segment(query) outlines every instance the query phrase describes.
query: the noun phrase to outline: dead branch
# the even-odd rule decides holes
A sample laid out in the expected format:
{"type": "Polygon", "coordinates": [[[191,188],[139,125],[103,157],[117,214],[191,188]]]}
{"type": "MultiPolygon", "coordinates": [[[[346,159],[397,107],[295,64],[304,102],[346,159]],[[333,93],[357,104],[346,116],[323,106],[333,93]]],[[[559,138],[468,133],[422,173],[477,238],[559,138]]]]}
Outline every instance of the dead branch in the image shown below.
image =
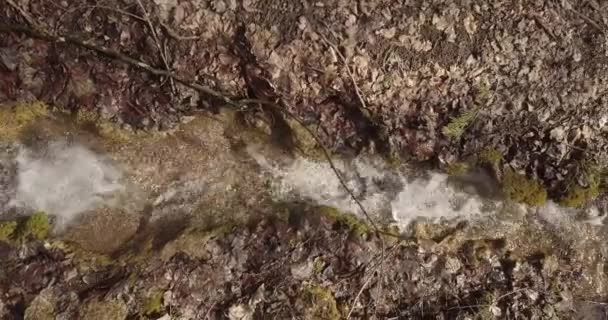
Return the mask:
{"type": "Polygon", "coordinates": [[[36,22],[29,13],[22,8],[18,5],[12,0],[6,0],[9,4],[14,9],[21,15],[32,28],[37,28],[39,27],[36,22]]]}
{"type": "Polygon", "coordinates": [[[164,23],[160,20],[160,25],[164,28],[167,34],[172,38],[176,40],[181,41],[196,40],[202,38],[199,36],[185,36],[179,35],[177,31],[174,30],[165,23],[164,23]]]}
{"type": "Polygon", "coordinates": [[[373,273],[369,275],[367,279],[362,286],[355,297],[355,298],[351,306],[348,314],[346,319],[349,320],[351,317],[353,312],[356,308],[356,305],[360,297],[364,290],[367,286],[373,277],[374,275],[373,273]]]}
{"type": "MultiPolygon", "coordinates": [[[[149,28],[156,46],[159,52],[159,54],[167,71],[170,72],[170,69],[166,54],[166,52],[161,44],[155,28],[151,21],[150,17],[147,11],[141,1],[142,0],[137,0],[137,2],[144,15],[144,17],[149,28]]],[[[170,75],[168,78],[171,84],[171,87],[174,94],[177,92],[173,78],[170,75]]]]}

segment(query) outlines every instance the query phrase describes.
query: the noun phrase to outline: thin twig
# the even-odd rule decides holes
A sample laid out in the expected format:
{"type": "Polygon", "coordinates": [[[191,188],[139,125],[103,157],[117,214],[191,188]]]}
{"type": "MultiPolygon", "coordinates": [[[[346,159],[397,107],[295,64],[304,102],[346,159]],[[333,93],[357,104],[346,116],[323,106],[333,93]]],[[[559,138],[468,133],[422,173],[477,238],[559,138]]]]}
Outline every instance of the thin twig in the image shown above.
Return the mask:
{"type": "Polygon", "coordinates": [[[146,71],[156,76],[171,77],[176,81],[186,86],[217,98],[229,105],[237,107],[242,107],[243,105],[238,103],[221,93],[206,86],[204,86],[183,78],[169,71],[155,68],[146,63],[128,56],[122,53],[111,50],[103,46],[94,44],[90,41],[83,40],[69,35],[52,35],[46,32],[21,26],[7,25],[0,25],[0,33],[14,32],[26,34],[31,37],[51,42],[63,43],[67,43],[90,50],[102,55],[146,71]]]}
{"type": "Polygon", "coordinates": [[[196,40],[201,38],[201,36],[184,36],[180,35],[174,30],[166,24],[161,21],[160,20],[160,25],[164,28],[168,35],[172,38],[179,41],[196,40]]]}
{"type": "MultiPolygon", "coordinates": [[[[167,71],[170,72],[171,70],[165,53],[161,44],[155,28],[151,21],[150,17],[141,0],[136,0],[144,14],[144,18],[145,18],[151,32],[154,41],[167,71]]],[[[167,77],[170,81],[174,95],[177,91],[172,77],[167,77]]]]}
{"type": "Polygon", "coordinates": [[[354,310],[356,309],[356,305],[360,297],[364,290],[367,286],[373,277],[374,275],[373,273],[369,275],[367,279],[364,283],[355,297],[355,298],[350,308],[350,310],[348,314],[346,319],[349,320],[351,317],[354,310]]]}
{"type": "Polygon", "coordinates": [[[32,28],[39,28],[39,27],[31,15],[18,5],[12,0],[6,0],[9,4],[12,7],[21,15],[32,28]]]}
{"type": "MultiPolygon", "coordinates": [[[[341,52],[338,47],[338,46],[333,43],[325,36],[323,32],[317,32],[317,33],[325,43],[327,45],[333,50],[340,59],[344,65],[348,75],[351,81],[355,91],[355,93],[361,105],[365,112],[369,113],[369,110],[358,85],[355,79],[354,74],[350,67],[346,58],[341,52]]],[[[368,116],[369,118],[369,114],[365,114],[368,116]]]]}
{"type": "Polygon", "coordinates": [[[584,14],[575,9],[573,5],[568,0],[564,0],[569,6],[570,11],[574,12],[577,15],[582,19],[598,30],[601,34],[606,34],[606,31],[596,22],[595,21],[584,14]]]}

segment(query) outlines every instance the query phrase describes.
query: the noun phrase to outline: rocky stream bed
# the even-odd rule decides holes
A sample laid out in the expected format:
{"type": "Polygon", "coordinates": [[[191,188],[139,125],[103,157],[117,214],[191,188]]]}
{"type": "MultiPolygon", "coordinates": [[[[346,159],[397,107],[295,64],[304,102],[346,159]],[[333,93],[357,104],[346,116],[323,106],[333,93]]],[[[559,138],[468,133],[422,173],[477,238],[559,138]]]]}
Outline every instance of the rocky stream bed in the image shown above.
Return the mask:
{"type": "Polygon", "coordinates": [[[606,125],[608,121],[608,5],[594,1],[316,1],[216,0],[88,1],[0,0],[0,319],[608,319],[608,244],[606,223],[606,125]]]}

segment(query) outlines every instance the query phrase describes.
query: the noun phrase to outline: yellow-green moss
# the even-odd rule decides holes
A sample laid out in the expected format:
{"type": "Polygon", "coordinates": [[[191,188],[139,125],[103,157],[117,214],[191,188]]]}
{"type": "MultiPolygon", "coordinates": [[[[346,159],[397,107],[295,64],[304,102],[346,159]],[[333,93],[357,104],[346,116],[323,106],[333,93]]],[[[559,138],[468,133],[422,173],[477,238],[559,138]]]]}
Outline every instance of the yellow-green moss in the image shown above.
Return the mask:
{"type": "Polygon", "coordinates": [[[116,124],[101,118],[101,116],[95,112],[89,110],[81,109],[77,113],[75,119],[77,125],[83,127],[91,129],[98,135],[109,143],[123,143],[134,137],[134,133],[130,132],[121,128],[116,124]]]}
{"type": "Polygon", "coordinates": [[[51,225],[49,217],[43,212],[39,211],[30,216],[25,222],[21,231],[21,237],[31,237],[37,239],[43,239],[47,237],[51,230],[51,225]]]}
{"type": "Polygon", "coordinates": [[[584,205],[598,197],[600,193],[600,179],[598,173],[588,173],[587,178],[589,185],[586,189],[577,184],[570,188],[567,193],[559,202],[563,206],[577,208],[583,207],[584,205]]]}
{"type": "Polygon", "coordinates": [[[313,270],[314,274],[318,274],[317,275],[322,273],[325,267],[325,263],[322,257],[316,257],[313,262],[313,270]]]}
{"type": "Polygon", "coordinates": [[[324,153],[321,147],[318,142],[312,134],[305,128],[301,124],[294,120],[288,118],[287,122],[291,129],[293,137],[295,141],[297,147],[304,155],[313,159],[324,159],[325,157],[324,153]]]}
{"type": "Polygon", "coordinates": [[[505,195],[511,200],[533,206],[539,206],[544,204],[547,199],[547,193],[544,187],[537,181],[528,178],[524,175],[519,174],[507,168],[504,173],[502,184],[502,188],[505,195]]]}
{"type": "Polygon", "coordinates": [[[58,249],[70,256],[76,262],[76,266],[81,272],[85,272],[89,270],[105,267],[111,265],[117,261],[106,255],[86,250],[81,247],[76,243],[58,240],[51,240],[47,243],[50,247],[58,249]]]}
{"type": "Polygon", "coordinates": [[[243,225],[242,223],[233,221],[227,221],[226,224],[210,228],[191,228],[176,239],[170,242],[163,247],[160,255],[163,260],[167,260],[174,256],[177,252],[183,252],[192,257],[201,258],[206,254],[205,245],[211,240],[225,237],[237,226],[243,225]]]}
{"type": "Polygon", "coordinates": [[[493,148],[486,148],[479,153],[478,158],[478,162],[481,163],[486,163],[492,165],[498,165],[503,158],[503,155],[497,150],[493,148]]]}
{"type": "Polygon", "coordinates": [[[82,308],[80,312],[80,318],[83,319],[108,320],[122,320],[127,318],[128,314],[128,309],[124,302],[117,300],[93,300],[86,303],[82,308]]]}
{"type": "Polygon", "coordinates": [[[20,135],[21,131],[34,121],[42,117],[48,116],[48,110],[47,106],[39,102],[35,102],[30,104],[21,104],[13,106],[4,105],[0,105],[0,140],[10,141],[15,139],[20,135]]]}
{"type": "Polygon", "coordinates": [[[17,228],[17,223],[14,221],[8,221],[0,224],[0,240],[8,240],[12,238],[17,228]]]}
{"type": "Polygon", "coordinates": [[[163,310],[163,295],[164,295],[163,291],[158,290],[153,292],[150,295],[147,299],[145,304],[143,305],[142,312],[143,315],[153,315],[161,313],[163,310]]]}
{"type": "Polygon", "coordinates": [[[469,172],[470,168],[469,164],[464,162],[457,162],[448,166],[446,172],[451,176],[460,176],[465,174],[469,172]]]}
{"type": "Polygon", "coordinates": [[[331,207],[323,206],[318,208],[318,212],[322,215],[337,223],[345,225],[350,231],[359,236],[363,236],[368,235],[373,233],[372,230],[368,224],[354,215],[349,213],[341,213],[338,209],[331,207]]]}
{"type": "Polygon", "coordinates": [[[302,295],[306,304],[305,319],[334,320],[341,319],[341,315],[338,309],[337,303],[331,290],[320,286],[313,285],[304,288],[302,295]]]}

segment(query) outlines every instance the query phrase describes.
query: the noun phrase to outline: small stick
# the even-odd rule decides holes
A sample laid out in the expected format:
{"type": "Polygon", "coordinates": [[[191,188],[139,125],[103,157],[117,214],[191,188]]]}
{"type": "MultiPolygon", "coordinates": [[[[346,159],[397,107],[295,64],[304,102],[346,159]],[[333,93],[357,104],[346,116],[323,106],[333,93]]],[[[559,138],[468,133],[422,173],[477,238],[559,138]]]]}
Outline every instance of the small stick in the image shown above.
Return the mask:
{"type": "MultiPolygon", "coordinates": [[[[151,32],[155,43],[159,51],[159,53],[167,71],[171,70],[168,63],[166,55],[158,38],[157,33],[150,19],[150,17],[141,0],[136,0],[144,14],[144,16],[151,32]]],[[[174,95],[177,91],[172,77],[169,77],[174,95]]]]}

